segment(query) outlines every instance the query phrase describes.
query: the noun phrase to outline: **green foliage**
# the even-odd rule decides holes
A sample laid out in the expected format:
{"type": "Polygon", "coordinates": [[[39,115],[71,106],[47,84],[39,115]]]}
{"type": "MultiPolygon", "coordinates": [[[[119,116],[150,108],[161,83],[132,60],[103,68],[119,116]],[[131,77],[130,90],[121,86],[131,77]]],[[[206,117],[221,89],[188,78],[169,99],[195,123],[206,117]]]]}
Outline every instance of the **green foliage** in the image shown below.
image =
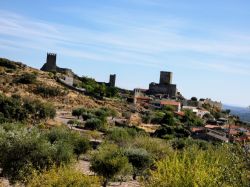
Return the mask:
{"type": "Polygon", "coordinates": [[[38,86],[35,90],[34,92],[37,94],[38,94],[46,98],[60,96],[64,95],[64,92],[62,91],[61,90],[59,87],[43,86],[38,86]]]}
{"type": "Polygon", "coordinates": [[[135,180],[137,175],[142,174],[144,170],[148,169],[151,165],[153,162],[153,161],[150,154],[144,149],[140,148],[130,148],[126,150],[125,149],[125,154],[128,158],[129,162],[132,164],[133,168],[133,179],[135,180]]]}
{"type": "Polygon", "coordinates": [[[79,136],[79,137],[75,139],[74,144],[74,152],[77,156],[77,159],[79,159],[79,156],[82,154],[86,153],[90,148],[90,144],[89,140],[84,137],[79,136]]]}
{"type": "Polygon", "coordinates": [[[158,160],[164,158],[165,158],[166,155],[171,154],[172,150],[169,144],[165,143],[167,142],[161,139],[155,138],[154,138],[147,136],[143,135],[145,136],[137,136],[133,139],[131,141],[129,147],[137,148],[140,149],[140,148],[144,149],[151,155],[154,160],[158,160]]]}
{"type": "Polygon", "coordinates": [[[221,186],[250,186],[249,174],[249,170],[247,171],[244,165],[245,164],[240,154],[236,154],[236,153],[233,147],[225,145],[226,146],[214,147],[210,147],[205,151],[198,148],[196,146],[185,149],[182,151],[176,151],[165,159],[157,162],[156,165],[156,170],[151,171],[150,177],[143,182],[145,186],[156,187],[161,186],[168,187],[177,187],[181,186],[185,187],[196,186],[206,187],[221,186]]]}
{"type": "MultiPolygon", "coordinates": [[[[154,134],[154,136],[161,138],[165,138],[166,134],[167,135],[173,135],[173,137],[181,138],[185,137],[189,137],[191,134],[190,132],[181,125],[173,126],[166,125],[162,125],[161,128],[156,130],[154,134]]],[[[170,136],[166,136],[168,137],[170,136]]]]}
{"type": "Polygon", "coordinates": [[[55,153],[55,148],[53,147],[47,142],[34,130],[23,129],[19,130],[7,131],[0,129],[0,140],[1,138],[0,145],[0,166],[2,169],[2,174],[6,177],[10,179],[11,181],[22,180],[28,175],[31,174],[32,170],[35,169],[45,168],[50,166],[54,163],[52,161],[53,153],[55,153]]]}
{"type": "Polygon", "coordinates": [[[197,101],[199,100],[195,97],[193,97],[192,96],[191,101],[197,101]]]}
{"type": "Polygon", "coordinates": [[[0,121],[2,122],[21,121],[25,121],[30,119],[38,121],[42,119],[53,118],[54,118],[56,112],[54,107],[52,104],[46,103],[42,103],[42,102],[38,100],[24,99],[20,98],[20,96],[13,95],[12,97],[7,97],[2,94],[0,94],[0,121]]]}
{"type": "Polygon", "coordinates": [[[171,126],[175,125],[175,120],[173,114],[173,112],[168,111],[168,113],[167,111],[161,121],[161,124],[165,124],[171,126]]]}
{"type": "Polygon", "coordinates": [[[100,119],[96,118],[90,118],[92,119],[88,119],[85,124],[85,128],[91,130],[99,130],[103,129],[104,125],[102,121],[100,119]]]}
{"type": "Polygon", "coordinates": [[[110,98],[115,97],[117,97],[119,92],[119,90],[117,88],[113,87],[107,87],[106,90],[105,96],[110,98]]]}
{"type": "Polygon", "coordinates": [[[37,76],[33,73],[25,73],[15,79],[16,84],[17,83],[26,84],[34,84],[36,81],[37,76]]]}
{"type": "Polygon", "coordinates": [[[101,84],[96,82],[94,79],[86,77],[82,77],[79,79],[83,82],[82,83],[80,86],[86,89],[87,93],[94,96],[111,97],[117,97],[118,95],[118,89],[114,87],[109,87],[102,83],[101,84]]]}
{"type": "Polygon", "coordinates": [[[156,124],[160,124],[165,114],[164,111],[160,110],[154,110],[156,111],[151,111],[146,113],[142,115],[142,119],[143,123],[149,123],[156,124]]]}
{"type": "Polygon", "coordinates": [[[90,169],[96,173],[104,178],[103,187],[107,186],[109,180],[113,178],[117,175],[122,173],[123,169],[128,167],[129,163],[127,157],[123,155],[122,151],[115,145],[111,144],[104,144],[95,152],[93,154],[91,160],[91,165],[90,169]]]}
{"type": "Polygon", "coordinates": [[[129,128],[126,128],[117,127],[110,129],[108,132],[107,138],[108,140],[113,142],[117,144],[118,145],[123,146],[127,144],[129,140],[131,140],[134,136],[134,134],[130,133],[129,132],[129,128]]]}
{"type": "Polygon", "coordinates": [[[185,110],[185,115],[182,121],[185,125],[189,127],[194,126],[203,126],[204,124],[203,120],[197,116],[190,110],[185,110]]]}
{"type": "Polygon", "coordinates": [[[53,187],[51,186],[58,187],[99,187],[99,181],[98,177],[92,176],[87,176],[76,170],[70,167],[62,166],[58,168],[56,167],[51,168],[53,169],[43,171],[42,173],[33,172],[32,176],[30,177],[29,178],[28,182],[27,187],[53,187]]]}
{"type": "Polygon", "coordinates": [[[11,69],[16,70],[17,67],[16,66],[13,62],[7,59],[1,58],[0,59],[0,66],[11,69]]]}
{"type": "Polygon", "coordinates": [[[55,165],[67,164],[71,162],[73,158],[77,157],[81,154],[86,152],[89,148],[89,142],[78,133],[72,132],[67,129],[59,128],[53,128],[52,130],[42,131],[38,129],[34,128],[29,129],[25,127],[14,124],[7,124],[0,127],[0,168],[2,168],[2,172],[3,176],[7,177],[12,182],[19,180],[23,181],[28,176],[35,170],[40,171],[47,169],[55,165]]]}
{"type": "Polygon", "coordinates": [[[210,145],[211,144],[207,142],[202,140],[197,140],[190,138],[182,138],[180,139],[174,139],[170,141],[171,144],[174,149],[181,150],[185,148],[192,147],[192,146],[196,146],[200,149],[205,150],[207,150],[210,145]]]}
{"type": "Polygon", "coordinates": [[[84,112],[88,111],[84,108],[77,108],[72,110],[72,114],[73,116],[77,116],[78,118],[79,120],[79,118],[83,113],[84,112]]]}

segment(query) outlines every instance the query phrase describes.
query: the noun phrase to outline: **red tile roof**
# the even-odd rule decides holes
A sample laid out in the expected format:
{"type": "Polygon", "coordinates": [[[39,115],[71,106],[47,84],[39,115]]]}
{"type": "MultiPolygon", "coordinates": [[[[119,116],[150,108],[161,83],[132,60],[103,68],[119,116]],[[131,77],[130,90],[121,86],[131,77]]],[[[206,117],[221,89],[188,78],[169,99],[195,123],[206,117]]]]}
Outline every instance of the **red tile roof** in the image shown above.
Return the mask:
{"type": "Polygon", "coordinates": [[[159,102],[161,103],[159,104],[164,105],[168,105],[179,106],[180,104],[180,102],[173,101],[169,100],[164,100],[159,102]]]}
{"type": "Polygon", "coordinates": [[[179,112],[173,112],[176,114],[180,116],[185,116],[185,112],[181,111],[179,112]]]}
{"type": "Polygon", "coordinates": [[[219,127],[221,126],[208,124],[204,126],[206,127],[205,128],[213,129],[217,128],[221,128],[219,127]]]}
{"type": "Polygon", "coordinates": [[[203,127],[195,127],[191,128],[191,131],[194,132],[200,132],[205,130],[205,128],[203,127]]]}

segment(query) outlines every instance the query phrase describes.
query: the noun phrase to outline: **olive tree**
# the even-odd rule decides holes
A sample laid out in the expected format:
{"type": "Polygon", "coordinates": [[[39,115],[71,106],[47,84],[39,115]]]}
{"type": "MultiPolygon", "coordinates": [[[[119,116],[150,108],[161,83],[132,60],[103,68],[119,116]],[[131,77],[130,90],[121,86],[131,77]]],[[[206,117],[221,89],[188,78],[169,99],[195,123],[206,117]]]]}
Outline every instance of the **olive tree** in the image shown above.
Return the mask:
{"type": "Polygon", "coordinates": [[[91,162],[91,166],[90,168],[91,170],[104,178],[103,185],[103,187],[106,187],[110,179],[114,178],[117,175],[122,173],[122,172],[129,164],[127,157],[123,155],[122,151],[115,145],[111,144],[106,144],[101,147],[92,155],[91,162]]]}

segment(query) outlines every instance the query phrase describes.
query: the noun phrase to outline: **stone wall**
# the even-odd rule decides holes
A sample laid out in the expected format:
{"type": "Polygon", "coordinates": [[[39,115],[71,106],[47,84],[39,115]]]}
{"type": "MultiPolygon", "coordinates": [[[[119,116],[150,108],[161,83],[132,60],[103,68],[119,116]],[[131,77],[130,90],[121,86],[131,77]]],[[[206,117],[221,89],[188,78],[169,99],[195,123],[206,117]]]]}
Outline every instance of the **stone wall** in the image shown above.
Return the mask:
{"type": "Polygon", "coordinates": [[[176,96],[177,88],[176,90],[176,85],[174,84],[163,84],[151,83],[149,86],[148,94],[152,95],[159,94],[167,95],[171,98],[176,96]]]}

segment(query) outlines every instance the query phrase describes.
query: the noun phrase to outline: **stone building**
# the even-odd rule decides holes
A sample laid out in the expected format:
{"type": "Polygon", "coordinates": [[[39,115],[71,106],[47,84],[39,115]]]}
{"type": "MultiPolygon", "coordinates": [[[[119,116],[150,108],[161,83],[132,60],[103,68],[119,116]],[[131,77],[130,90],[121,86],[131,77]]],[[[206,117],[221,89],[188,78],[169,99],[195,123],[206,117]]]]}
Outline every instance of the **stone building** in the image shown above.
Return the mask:
{"type": "Polygon", "coordinates": [[[44,71],[48,71],[52,72],[53,71],[57,71],[56,60],[57,55],[54,53],[47,53],[47,58],[46,63],[42,66],[41,70],[44,71]]]}
{"type": "Polygon", "coordinates": [[[62,68],[58,67],[56,63],[57,55],[58,54],[52,53],[47,53],[47,58],[46,62],[42,67],[41,69],[42,71],[55,72],[63,73],[69,76],[74,76],[74,74],[72,70],[67,68],[62,68]]]}
{"type": "Polygon", "coordinates": [[[110,88],[111,87],[115,87],[116,78],[116,74],[111,74],[110,76],[109,83],[110,88]]]}
{"type": "Polygon", "coordinates": [[[116,85],[115,86],[116,82],[116,74],[110,74],[109,78],[109,82],[108,83],[106,82],[101,82],[97,81],[98,84],[103,84],[109,87],[115,87],[116,85]]]}
{"type": "Polygon", "coordinates": [[[148,92],[147,94],[151,95],[162,94],[160,95],[165,95],[165,97],[171,98],[176,97],[177,91],[176,85],[174,84],[172,84],[172,72],[168,72],[162,71],[160,73],[160,79],[159,84],[153,82],[149,84],[149,88],[147,92],[148,92]]]}

